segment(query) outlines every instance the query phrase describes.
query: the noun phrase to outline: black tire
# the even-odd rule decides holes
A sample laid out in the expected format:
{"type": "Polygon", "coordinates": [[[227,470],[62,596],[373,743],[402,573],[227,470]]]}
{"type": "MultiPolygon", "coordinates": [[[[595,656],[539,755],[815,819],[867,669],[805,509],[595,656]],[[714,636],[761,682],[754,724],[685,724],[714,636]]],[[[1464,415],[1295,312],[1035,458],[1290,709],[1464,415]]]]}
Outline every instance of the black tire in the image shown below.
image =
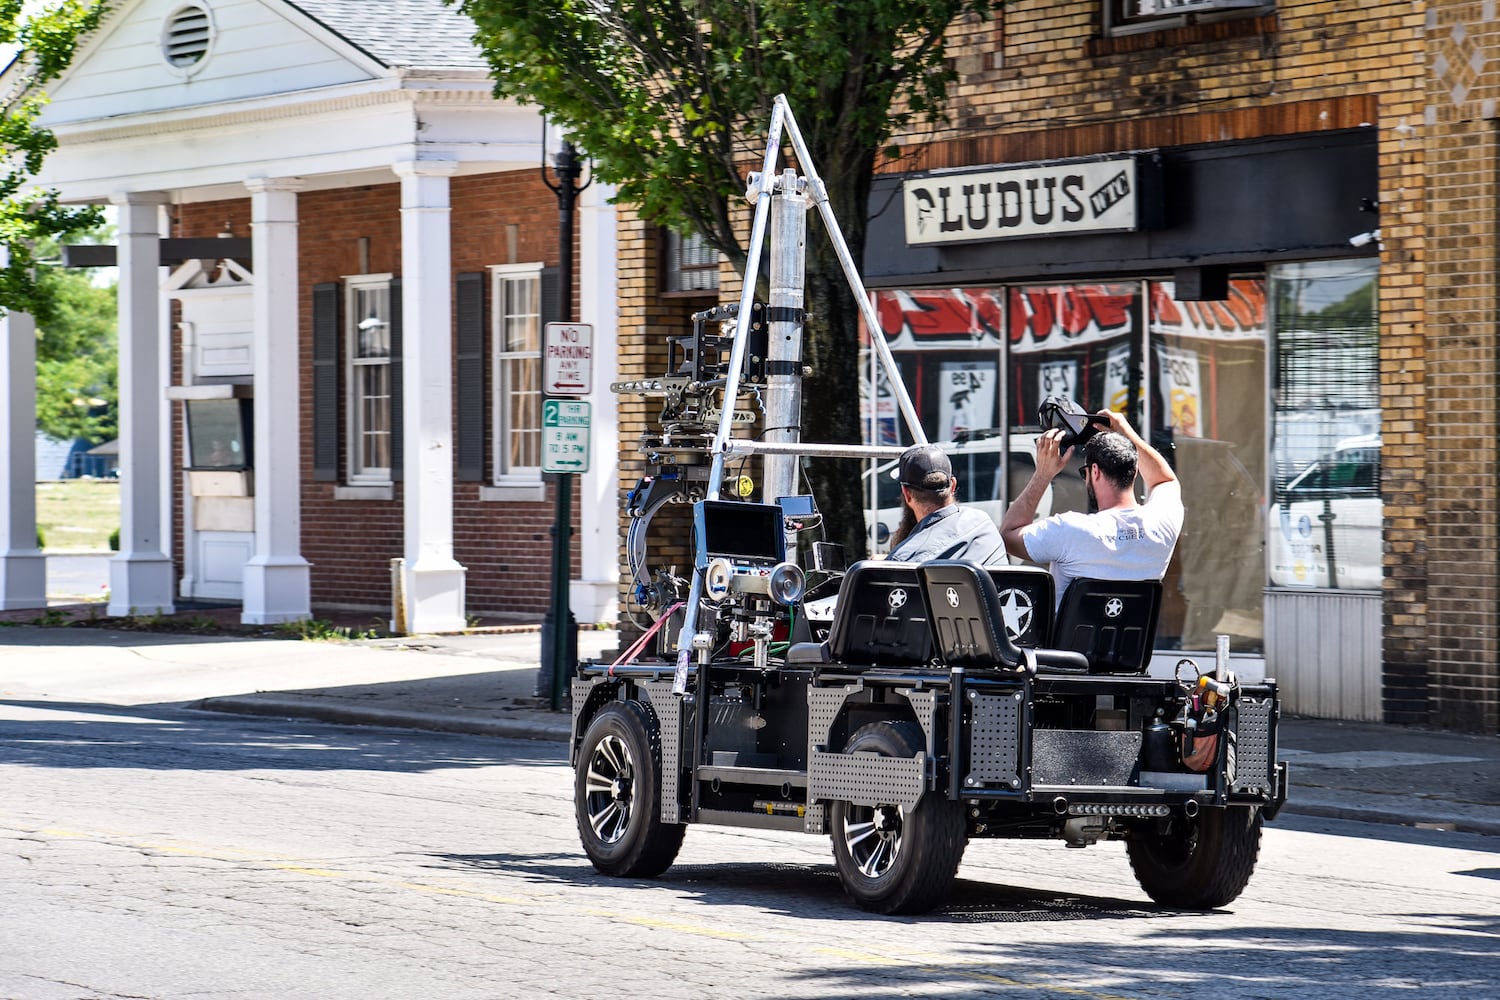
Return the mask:
{"type": "MultiPolygon", "coordinates": [[[[846,893],[862,908],[882,914],[914,914],[928,911],[946,899],[966,846],[966,824],[961,804],[949,801],[938,792],[928,792],[910,812],[897,805],[865,806],[835,801],[831,811],[831,828],[836,869],[846,893]]],[[[854,734],[844,752],[872,752],[891,757],[914,757],[924,746],[920,728],[912,722],[883,721],[864,726],[854,734]]]]}
{"type": "Polygon", "coordinates": [[[603,874],[620,877],[650,878],[662,873],[673,863],[683,841],[686,825],[665,823],[661,818],[659,741],[653,719],[641,704],[633,702],[617,702],[606,706],[589,722],[579,751],[575,773],[575,812],[582,845],[593,866],[603,874]]]}
{"type": "Polygon", "coordinates": [[[1262,821],[1259,810],[1246,807],[1207,808],[1191,820],[1175,816],[1165,829],[1143,826],[1129,834],[1126,851],[1138,882],[1148,895],[1159,905],[1188,909],[1213,909],[1227,905],[1241,894],[1254,871],[1261,841],[1262,821]]]}

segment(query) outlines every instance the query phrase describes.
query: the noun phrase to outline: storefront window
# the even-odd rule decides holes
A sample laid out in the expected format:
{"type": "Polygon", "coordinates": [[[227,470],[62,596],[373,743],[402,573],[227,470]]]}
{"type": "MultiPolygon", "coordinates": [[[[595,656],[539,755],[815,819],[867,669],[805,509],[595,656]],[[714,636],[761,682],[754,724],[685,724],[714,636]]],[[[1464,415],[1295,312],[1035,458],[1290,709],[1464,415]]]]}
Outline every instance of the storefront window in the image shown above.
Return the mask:
{"type": "Polygon", "coordinates": [[[1275,268],[1269,275],[1276,351],[1272,377],[1272,503],[1267,524],[1269,582],[1273,587],[1377,590],[1381,586],[1383,509],[1380,488],[1381,454],[1375,260],[1291,264],[1275,268]]]}
{"type": "Polygon", "coordinates": [[[1262,650],[1264,558],[1261,547],[1265,443],[1266,285],[1262,280],[1231,280],[1227,299],[1219,301],[1177,301],[1171,282],[1149,282],[1149,317],[1151,373],[1150,440],[1169,459],[1180,481],[1187,513],[1183,532],[1164,581],[1162,610],[1156,640],[1157,648],[1213,649],[1217,634],[1228,634],[1235,652],[1262,650]]]}
{"type": "MultiPolygon", "coordinates": [[[[979,506],[999,522],[1006,488],[999,473],[1003,442],[998,428],[1003,387],[1000,380],[1002,293],[994,288],[883,290],[872,293],[882,332],[895,358],[928,440],[963,442],[952,460],[962,502],[979,506]]],[[[860,396],[866,441],[898,446],[912,443],[884,374],[870,364],[871,352],[866,344],[863,370],[869,373],[860,396]]],[[[873,551],[885,552],[902,513],[899,487],[889,474],[894,462],[871,463],[865,470],[865,492],[873,551]]]]}

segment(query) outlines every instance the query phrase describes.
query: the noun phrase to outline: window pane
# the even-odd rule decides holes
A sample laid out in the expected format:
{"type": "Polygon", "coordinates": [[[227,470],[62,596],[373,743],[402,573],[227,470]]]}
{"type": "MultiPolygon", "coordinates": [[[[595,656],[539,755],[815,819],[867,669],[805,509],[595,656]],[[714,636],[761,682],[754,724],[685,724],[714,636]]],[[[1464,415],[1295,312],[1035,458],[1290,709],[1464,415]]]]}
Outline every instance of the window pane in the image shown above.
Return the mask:
{"type": "Polygon", "coordinates": [[[536,357],[505,360],[503,370],[507,393],[506,402],[507,451],[505,464],[507,469],[540,467],[540,412],[542,395],[540,389],[540,362],[536,357]]]}
{"type": "Polygon", "coordinates": [[[518,352],[535,352],[540,350],[539,282],[533,278],[506,281],[505,308],[502,321],[503,325],[502,350],[507,353],[518,352]]]}
{"type": "Polygon", "coordinates": [[[359,398],[358,457],[357,473],[390,468],[391,427],[390,392],[390,369],[387,364],[361,365],[356,368],[359,398]]]}
{"type": "Polygon", "coordinates": [[[354,301],[355,347],[354,356],[359,359],[386,358],[390,357],[389,290],[387,286],[358,287],[354,289],[354,301]]]}
{"type": "Polygon", "coordinates": [[[1281,266],[1272,271],[1271,284],[1276,347],[1272,392],[1274,406],[1272,504],[1268,527],[1269,577],[1272,586],[1377,590],[1381,584],[1383,506],[1379,490],[1381,453],[1376,262],[1361,260],[1281,266]]]}
{"type": "Polygon", "coordinates": [[[1149,320],[1153,383],[1151,442],[1168,457],[1181,483],[1186,515],[1183,532],[1164,582],[1164,602],[1156,640],[1157,648],[1214,649],[1216,634],[1229,634],[1235,652],[1259,651],[1263,644],[1263,587],[1265,575],[1260,526],[1265,447],[1266,285],[1262,280],[1235,280],[1224,301],[1177,301],[1172,282],[1150,283],[1149,320]]]}
{"type": "MultiPolygon", "coordinates": [[[[1003,292],[990,288],[882,290],[872,293],[883,336],[891,349],[915,409],[930,440],[963,442],[952,458],[961,500],[999,520],[1003,514],[1005,482],[999,472],[1004,441],[998,429],[1004,390],[999,363],[1001,344],[1003,292]]],[[[900,488],[890,474],[894,459],[868,465],[862,490],[874,511],[867,513],[873,551],[887,551],[903,516],[900,488]]],[[[871,394],[868,350],[862,354],[866,384],[861,404],[865,434],[870,434],[871,399],[873,395],[876,419],[874,429],[883,445],[906,445],[912,440],[884,374],[877,371],[871,394]]]]}

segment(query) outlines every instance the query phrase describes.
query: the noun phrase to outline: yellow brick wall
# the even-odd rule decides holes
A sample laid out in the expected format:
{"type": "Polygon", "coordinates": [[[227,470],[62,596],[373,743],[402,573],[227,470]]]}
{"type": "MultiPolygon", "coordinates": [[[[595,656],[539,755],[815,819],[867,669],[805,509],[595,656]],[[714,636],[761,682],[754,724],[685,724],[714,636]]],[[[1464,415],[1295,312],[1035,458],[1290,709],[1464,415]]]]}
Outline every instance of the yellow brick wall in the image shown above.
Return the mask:
{"type": "Polygon", "coordinates": [[[1493,733],[1500,725],[1496,701],[1500,588],[1497,584],[1497,436],[1497,284],[1499,188],[1496,175],[1500,146],[1495,115],[1500,93],[1500,29],[1492,2],[1434,2],[1427,23],[1426,110],[1418,126],[1426,138],[1426,339],[1422,363],[1426,387],[1426,535],[1428,684],[1431,722],[1493,733]]]}
{"type": "MultiPolygon", "coordinates": [[[[952,88],[948,122],[896,137],[902,156],[881,168],[893,172],[1056,158],[1126,150],[1364,127],[1378,129],[1382,253],[1379,291],[1386,539],[1383,649],[1388,719],[1494,731],[1500,727],[1497,514],[1497,282],[1497,104],[1500,100],[1500,29],[1491,0],[1280,0],[1276,13],[1112,38],[1103,36],[1100,0],[1012,0],[991,21],[968,20],[952,28],[950,56],[962,77],[952,88]]],[[[654,277],[640,270],[621,283],[644,334],[654,277]]],[[[628,323],[622,312],[622,360],[628,323]]],[[[623,431],[626,448],[639,431],[623,431]]]]}

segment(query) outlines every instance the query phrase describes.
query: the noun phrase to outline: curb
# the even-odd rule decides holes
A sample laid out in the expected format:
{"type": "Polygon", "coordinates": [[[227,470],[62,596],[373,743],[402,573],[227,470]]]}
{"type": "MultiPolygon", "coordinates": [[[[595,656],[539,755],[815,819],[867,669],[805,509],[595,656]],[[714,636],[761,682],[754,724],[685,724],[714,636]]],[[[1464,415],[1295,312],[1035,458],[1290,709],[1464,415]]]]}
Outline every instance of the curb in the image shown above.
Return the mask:
{"type": "Polygon", "coordinates": [[[444,732],[495,737],[540,740],[566,743],[571,737],[571,721],[530,718],[500,719],[484,716],[454,714],[450,715],[353,707],[307,698],[248,696],[206,698],[189,704],[188,708],[232,714],[308,719],[333,723],[444,732]]]}

